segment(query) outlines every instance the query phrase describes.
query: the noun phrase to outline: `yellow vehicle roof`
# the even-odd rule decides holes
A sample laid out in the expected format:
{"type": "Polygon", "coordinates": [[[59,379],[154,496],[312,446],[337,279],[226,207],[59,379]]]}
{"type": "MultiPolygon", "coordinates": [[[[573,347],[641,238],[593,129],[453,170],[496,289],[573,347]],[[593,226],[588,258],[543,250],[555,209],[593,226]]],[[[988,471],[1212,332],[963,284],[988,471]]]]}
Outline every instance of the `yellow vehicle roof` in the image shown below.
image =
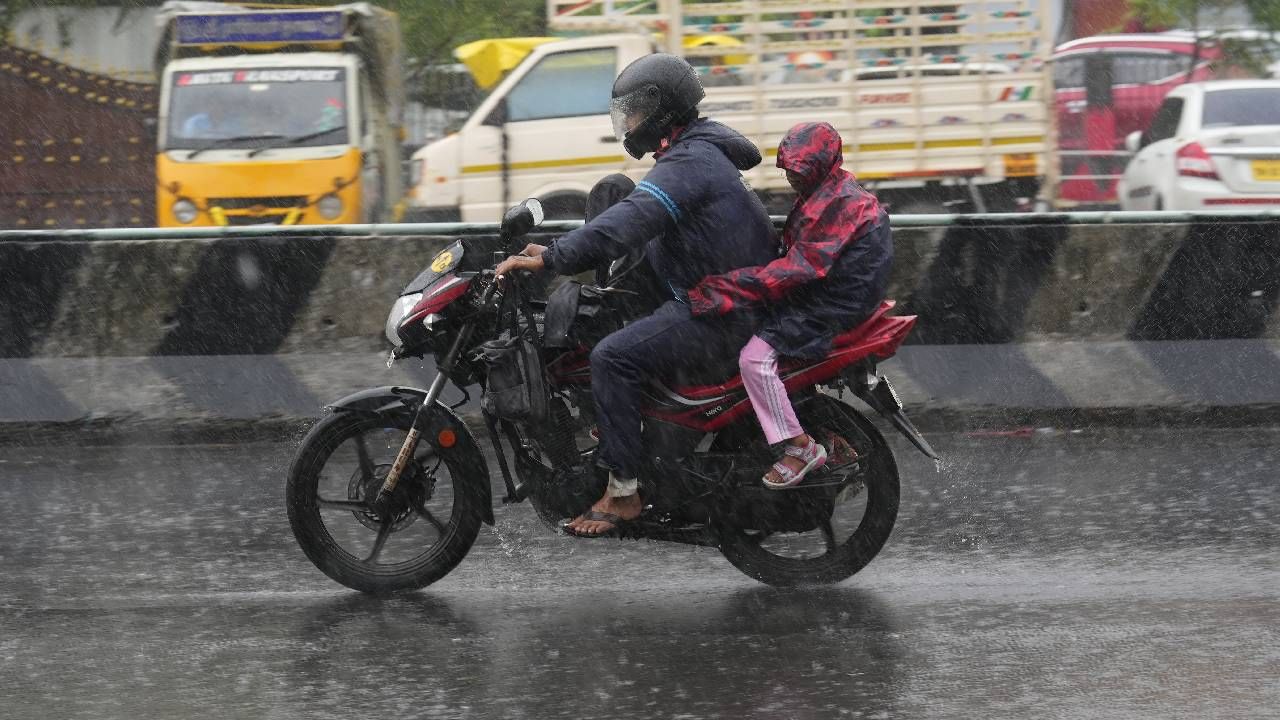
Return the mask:
{"type": "Polygon", "coordinates": [[[490,88],[499,82],[504,73],[514,68],[537,46],[558,39],[550,37],[515,37],[511,38],[483,39],[462,45],[454,50],[454,56],[467,67],[479,87],[483,89],[490,88]]]}
{"type": "MultiPolygon", "coordinates": [[[[515,37],[483,39],[464,44],[453,50],[454,57],[466,66],[480,88],[489,89],[498,83],[506,72],[516,67],[533,49],[542,44],[560,39],[553,37],[515,37]]],[[[693,48],[707,46],[742,46],[741,41],[728,35],[686,35],[683,40],[684,48],[693,48]]],[[[726,55],[721,59],[728,64],[741,64],[750,62],[750,55],[726,55]]]]}

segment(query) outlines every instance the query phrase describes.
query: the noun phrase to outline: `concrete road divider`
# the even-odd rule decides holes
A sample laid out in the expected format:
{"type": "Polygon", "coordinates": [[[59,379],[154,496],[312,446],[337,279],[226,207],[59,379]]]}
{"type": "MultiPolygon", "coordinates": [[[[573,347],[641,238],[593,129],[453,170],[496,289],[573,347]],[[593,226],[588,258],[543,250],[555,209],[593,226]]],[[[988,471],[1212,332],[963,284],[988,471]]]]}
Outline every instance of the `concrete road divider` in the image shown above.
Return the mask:
{"type": "MultiPolygon", "coordinates": [[[[921,315],[914,337],[885,371],[896,373],[908,404],[944,423],[1060,417],[1082,421],[1182,416],[1228,422],[1226,414],[1267,421],[1280,402],[1279,322],[1274,318],[1280,287],[1280,222],[1242,222],[1109,225],[963,223],[948,227],[895,229],[896,263],[890,295],[900,300],[899,313],[921,315]]],[[[323,403],[361,386],[385,382],[426,383],[425,370],[382,378],[383,321],[396,295],[454,236],[343,235],[327,230],[286,237],[79,240],[66,236],[0,234],[0,422],[80,428],[121,423],[299,421],[315,416],[323,403]]]]}

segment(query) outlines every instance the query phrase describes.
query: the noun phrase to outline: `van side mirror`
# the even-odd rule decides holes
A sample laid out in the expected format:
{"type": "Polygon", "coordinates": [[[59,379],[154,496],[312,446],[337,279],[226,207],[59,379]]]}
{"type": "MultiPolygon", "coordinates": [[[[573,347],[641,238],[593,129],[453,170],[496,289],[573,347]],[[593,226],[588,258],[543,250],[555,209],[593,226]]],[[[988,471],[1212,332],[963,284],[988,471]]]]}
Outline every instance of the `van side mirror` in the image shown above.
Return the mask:
{"type": "Polygon", "coordinates": [[[482,123],[487,126],[502,127],[508,122],[509,112],[506,98],[501,98],[482,123]]]}
{"type": "Polygon", "coordinates": [[[1140,131],[1133,131],[1126,136],[1124,144],[1125,147],[1129,152],[1134,153],[1138,152],[1142,146],[1143,133],[1140,131]]]}

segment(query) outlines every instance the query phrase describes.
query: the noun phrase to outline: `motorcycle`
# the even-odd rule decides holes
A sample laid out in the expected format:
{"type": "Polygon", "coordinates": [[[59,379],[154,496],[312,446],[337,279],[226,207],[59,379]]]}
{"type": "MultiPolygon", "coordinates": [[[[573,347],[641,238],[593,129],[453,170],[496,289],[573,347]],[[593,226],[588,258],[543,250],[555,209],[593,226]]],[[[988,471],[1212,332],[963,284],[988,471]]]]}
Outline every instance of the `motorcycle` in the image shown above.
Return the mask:
{"type": "MultiPolygon", "coordinates": [[[[338,400],[302,440],[288,471],[286,498],[291,529],[307,557],[331,579],[358,591],[381,593],[421,588],[443,578],[468,554],[483,524],[495,524],[489,465],[479,442],[457,410],[468,398],[467,387],[484,388],[481,418],[505,489],[504,504],[529,501],[548,526],[578,516],[603,494],[605,478],[594,466],[595,442],[589,359],[592,343],[644,311],[647,263],[641,255],[619,260],[596,274],[597,285],[566,284],[543,300],[529,277],[498,283],[492,268],[525,245],[521,238],[543,222],[539,201],[527,200],[506,212],[497,237],[466,237],[446,248],[404,289],[388,316],[386,333],[394,348],[388,361],[433,355],[438,372],[427,389],[393,386],[371,388],[338,400]],[[449,382],[461,390],[465,400],[447,407],[440,398],[449,382]]],[[[764,440],[736,367],[707,369],[713,376],[653,380],[645,392],[643,439],[652,461],[640,478],[645,511],[610,536],[714,547],[736,568],[761,582],[781,586],[836,583],[863,569],[884,546],[896,521],[900,479],[894,454],[875,424],[844,399],[846,392],[862,400],[930,458],[938,457],[905,415],[890,382],[877,371],[877,363],[892,356],[914,326],[915,316],[889,316],[893,301],[886,301],[861,325],[838,336],[825,359],[781,362],[779,370],[802,425],[827,448],[828,463],[791,489],[765,489],[760,480],[777,456],[764,440]]]]}

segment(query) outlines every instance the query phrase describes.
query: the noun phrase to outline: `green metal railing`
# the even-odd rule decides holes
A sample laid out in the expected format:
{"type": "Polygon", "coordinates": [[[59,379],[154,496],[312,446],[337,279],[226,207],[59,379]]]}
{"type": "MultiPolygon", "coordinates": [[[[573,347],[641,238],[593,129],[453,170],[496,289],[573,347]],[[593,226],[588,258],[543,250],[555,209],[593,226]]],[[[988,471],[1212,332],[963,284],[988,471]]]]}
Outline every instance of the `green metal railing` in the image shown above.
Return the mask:
{"type": "MultiPolygon", "coordinates": [[[[284,226],[271,225],[228,227],[77,229],[61,230],[0,230],[0,241],[55,241],[196,239],[248,237],[423,236],[454,236],[495,234],[498,228],[498,223],[406,223],[402,224],[371,224],[284,226]]],[[[946,227],[1008,227],[1066,225],[1167,225],[1213,223],[1280,223],[1280,209],[1264,211],[1248,210],[1227,210],[1212,212],[1126,212],[1122,211],[941,215],[899,215],[891,218],[894,228],[946,227]]],[[[565,232],[582,225],[582,221],[548,221],[538,231],[548,233],[565,232]]],[[[781,225],[785,217],[773,216],[774,224],[781,225]]]]}

